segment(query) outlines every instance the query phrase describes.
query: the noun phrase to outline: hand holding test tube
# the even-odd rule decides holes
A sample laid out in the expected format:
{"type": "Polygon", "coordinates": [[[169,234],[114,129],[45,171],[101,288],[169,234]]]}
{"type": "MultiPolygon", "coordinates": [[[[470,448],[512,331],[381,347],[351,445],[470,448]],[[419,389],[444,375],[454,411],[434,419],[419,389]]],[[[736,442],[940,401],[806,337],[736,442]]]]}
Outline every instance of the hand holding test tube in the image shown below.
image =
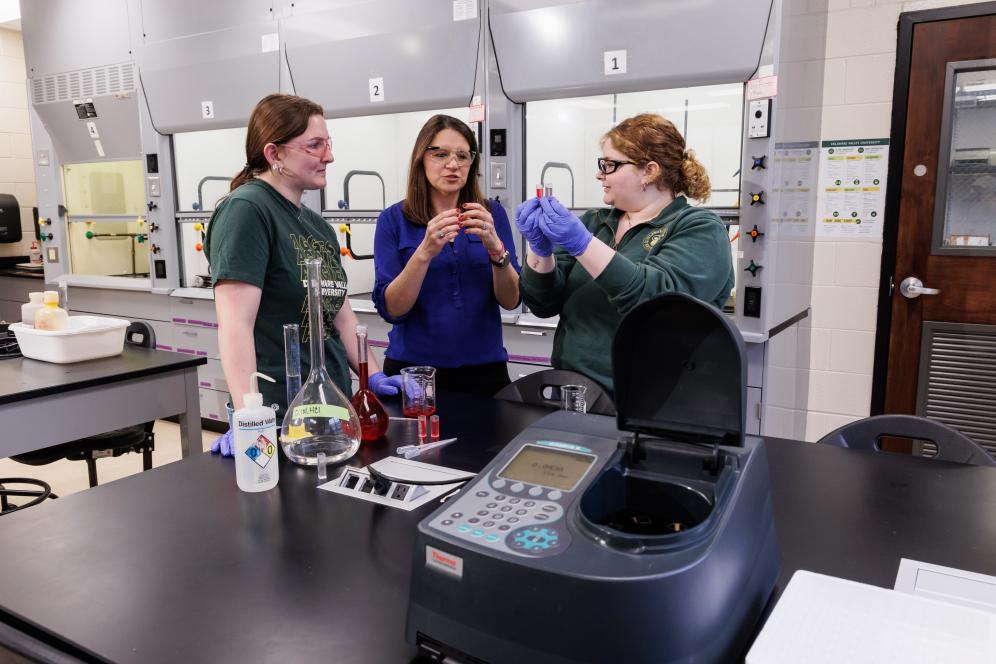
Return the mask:
{"type": "Polygon", "coordinates": [[[526,201],[517,207],[515,223],[520,232],[526,239],[533,254],[537,256],[546,257],[553,254],[553,244],[544,234],[538,223],[541,210],[538,197],[526,201]]]}

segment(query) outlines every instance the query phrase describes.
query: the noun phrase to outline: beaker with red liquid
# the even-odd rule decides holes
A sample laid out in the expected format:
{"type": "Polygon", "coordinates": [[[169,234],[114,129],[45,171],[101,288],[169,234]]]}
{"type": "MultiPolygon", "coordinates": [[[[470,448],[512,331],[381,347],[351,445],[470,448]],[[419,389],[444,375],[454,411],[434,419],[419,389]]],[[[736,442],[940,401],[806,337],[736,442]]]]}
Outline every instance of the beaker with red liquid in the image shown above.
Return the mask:
{"type": "Polygon", "coordinates": [[[421,415],[428,417],[436,413],[435,377],[436,368],[429,366],[414,366],[401,369],[402,381],[402,401],[404,417],[416,418],[421,415]]]}

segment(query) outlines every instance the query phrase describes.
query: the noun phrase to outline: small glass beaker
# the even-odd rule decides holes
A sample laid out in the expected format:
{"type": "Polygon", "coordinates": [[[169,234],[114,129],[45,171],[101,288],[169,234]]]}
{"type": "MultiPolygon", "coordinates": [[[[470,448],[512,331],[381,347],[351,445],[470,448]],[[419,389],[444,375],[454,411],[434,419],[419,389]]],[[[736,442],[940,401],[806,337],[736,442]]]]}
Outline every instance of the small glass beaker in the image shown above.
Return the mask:
{"type": "Polygon", "coordinates": [[[561,397],[561,406],[563,410],[571,412],[586,413],[586,401],[585,396],[587,387],[583,385],[564,385],[560,387],[561,397]]]}
{"type": "Polygon", "coordinates": [[[436,368],[429,366],[415,366],[401,369],[402,381],[402,392],[403,412],[405,417],[412,417],[416,418],[420,415],[430,416],[436,412],[435,378],[436,368]]]}

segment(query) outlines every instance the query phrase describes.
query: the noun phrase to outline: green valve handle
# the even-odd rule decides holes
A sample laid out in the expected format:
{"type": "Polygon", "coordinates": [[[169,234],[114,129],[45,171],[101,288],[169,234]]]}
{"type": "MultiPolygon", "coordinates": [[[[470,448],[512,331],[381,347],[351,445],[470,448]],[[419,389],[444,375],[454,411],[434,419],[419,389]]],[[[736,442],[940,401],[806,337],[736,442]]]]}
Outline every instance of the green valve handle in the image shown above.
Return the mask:
{"type": "Polygon", "coordinates": [[[139,233],[136,237],[138,243],[143,243],[145,240],[145,235],[139,233]]]}
{"type": "Polygon", "coordinates": [[[87,232],[86,230],[85,237],[88,239],[92,239],[93,235],[94,235],[93,232],[88,230],[87,232]]]}

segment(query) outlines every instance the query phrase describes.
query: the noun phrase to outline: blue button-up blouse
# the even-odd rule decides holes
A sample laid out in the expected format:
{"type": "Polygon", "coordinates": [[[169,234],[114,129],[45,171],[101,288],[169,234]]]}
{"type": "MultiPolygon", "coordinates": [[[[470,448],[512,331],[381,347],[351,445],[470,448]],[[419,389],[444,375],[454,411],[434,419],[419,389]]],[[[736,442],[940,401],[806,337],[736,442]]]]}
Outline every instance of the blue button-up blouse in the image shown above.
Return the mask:
{"type": "MultiPolygon", "coordinates": [[[[478,236],[461,233],[431,261],[417,299],[411,310],[402,316],[393,317],[388,314],[384,294],[389,284],[398,276],[425,236],[425,227],[405,219],[400,202],[382,211],[377,222],[374,245],[375,280],[373,302],[384,320],[393,324],[386,356],[396,361],[450,368],[505,361],[509,358],[502,342],[502,328],[499,306],[494,294],[492,268],[488,254],[478,236]]],[[[511,264],[518,273],[521,269],[516,256],[513,237],[507,215],[499,202],[489,201],[496,231],[510,254],[511,264]]]]}

